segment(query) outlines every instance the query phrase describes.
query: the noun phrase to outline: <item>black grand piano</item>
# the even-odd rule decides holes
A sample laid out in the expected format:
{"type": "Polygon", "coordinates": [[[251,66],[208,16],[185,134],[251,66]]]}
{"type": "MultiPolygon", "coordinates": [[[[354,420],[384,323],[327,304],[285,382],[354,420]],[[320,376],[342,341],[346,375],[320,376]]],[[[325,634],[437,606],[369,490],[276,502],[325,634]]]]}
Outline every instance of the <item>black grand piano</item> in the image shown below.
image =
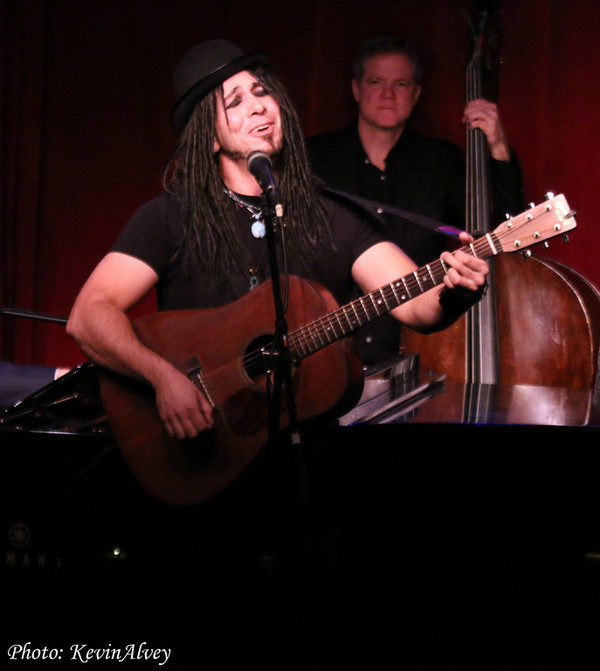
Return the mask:
{"type": "Polygon", "coordinates": [[[481,668],[586,668],[574,660],[596,661],[600,613],[600,427],[595,390],[451,383],[435,373],[419,371],[418,357],[408,356],[368,373],[362,401],[333,428],[319,486],[328,493],[312,546],[317,557],[306,557],[282,600],[289,620],[270,619],[282,589],[272,562],[278,551],[259,530],[279,522],[268,496],[248,506],[247,491],[266,482],[251,474],[215,499],[189,509],[165,507],[144,492],[125,467],[104,415],[95,366],[87,363],[1,412],[4,557],[2,568],[9,644],[42,644],[62,650],[78,641],[104,650],[142,641],[173,648],[175,655],[167,668],[191,668],[189,659],[230,658],[234,650],[281,662],[280,668],[313,668],[305,649],[309,629],[322,627],[322,669],[398,668],[413,660],[408,668],[456,668],[463,659],[478,662],[481,668]],[[309,612],[289,605],[307,600],[309,612]]]}

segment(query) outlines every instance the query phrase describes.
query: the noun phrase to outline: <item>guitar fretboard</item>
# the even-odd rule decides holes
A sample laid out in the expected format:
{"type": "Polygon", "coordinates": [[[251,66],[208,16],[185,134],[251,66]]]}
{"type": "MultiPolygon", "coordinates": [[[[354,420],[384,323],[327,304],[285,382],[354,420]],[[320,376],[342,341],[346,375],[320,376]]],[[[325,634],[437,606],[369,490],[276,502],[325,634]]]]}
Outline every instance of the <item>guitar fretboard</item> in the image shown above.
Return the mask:
{"type": "MultiPolygon", "coordinates": [[[[360,327],[442,283],[448,268],[442,260],[438,259],[368,294],[362,296],[315,321],[296,330],[289,334],[289,347],[294,359],[301,359],[354,332],[360,327]]],[[[491,233],[464,247],[459,250],[476,257],[483,259],[502,253],[501,243],[495,234],[491,233]]]]}

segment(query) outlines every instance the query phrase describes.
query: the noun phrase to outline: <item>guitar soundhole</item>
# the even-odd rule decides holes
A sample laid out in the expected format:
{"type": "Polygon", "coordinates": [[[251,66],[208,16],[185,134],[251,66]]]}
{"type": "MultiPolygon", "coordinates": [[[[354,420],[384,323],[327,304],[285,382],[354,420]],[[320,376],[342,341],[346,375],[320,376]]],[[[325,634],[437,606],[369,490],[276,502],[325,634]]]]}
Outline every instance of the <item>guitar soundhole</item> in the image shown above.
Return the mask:
{"type": "MultiPolygon", "coordinates": [[[[227,397],[223,405],[223,411],[229,429],[239,437],[250,437],[267,430],[270,413],[272,411],[267,382],[267,375],[278,367],[277,355],[272,355],[273,341],[273,335],[265,334],[251,341],[244,354],[243,363],[245,372],[252,384],[239,390],[227,397]]],[[[281,399],[280,413],[285,414],[287,410],[287,403],[285,397],[281,399]]],[[[294,391],[296,391],[299,383],[296,371],[294,371],[293,378],[294,391]]]]}
{"type": "Polygon", "coordinates": [[[267,372],[271,370],[273,365],[271,356],[272,336],[268,333],[251,342],[244,355],[243,361],[246,373],[253,382],[260,383],[264,383],[267,372]]]}

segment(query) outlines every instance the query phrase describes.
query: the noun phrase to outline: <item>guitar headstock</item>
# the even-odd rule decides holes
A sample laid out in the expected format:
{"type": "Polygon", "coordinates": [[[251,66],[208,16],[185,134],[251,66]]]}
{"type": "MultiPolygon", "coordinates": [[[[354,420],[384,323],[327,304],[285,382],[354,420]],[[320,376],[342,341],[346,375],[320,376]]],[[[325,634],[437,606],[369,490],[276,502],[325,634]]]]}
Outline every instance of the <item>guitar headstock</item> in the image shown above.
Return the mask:
{"type": "Polygon", "coordinates": [[[571,210],[564,195],[558,195],[548,194],[543,202],[516,216],[509,219],[501,224],[494,230],[494,234],[501,246],[501,252],[513,252],[526,250],[532,246],[557,236],[566,234],[576,227],[575,212],[571,210]]]}

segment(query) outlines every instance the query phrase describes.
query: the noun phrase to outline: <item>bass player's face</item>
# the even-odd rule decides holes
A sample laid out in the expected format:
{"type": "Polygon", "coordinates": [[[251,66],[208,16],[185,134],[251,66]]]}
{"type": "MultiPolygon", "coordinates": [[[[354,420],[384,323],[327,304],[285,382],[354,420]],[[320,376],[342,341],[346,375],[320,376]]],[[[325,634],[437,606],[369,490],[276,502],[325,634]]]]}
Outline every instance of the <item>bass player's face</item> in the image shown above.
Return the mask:
{"type": "Polygon", "coordinates": [[[370,58],[365,65],[365,71],[361,79],[352,81],[352,89],[354,97],[357,102],[360,122],[380,129],[402,129],[410,116],[419,98],[422,89],[414,82],[414,67],[404,54],[380,54],[370,58]]]}

